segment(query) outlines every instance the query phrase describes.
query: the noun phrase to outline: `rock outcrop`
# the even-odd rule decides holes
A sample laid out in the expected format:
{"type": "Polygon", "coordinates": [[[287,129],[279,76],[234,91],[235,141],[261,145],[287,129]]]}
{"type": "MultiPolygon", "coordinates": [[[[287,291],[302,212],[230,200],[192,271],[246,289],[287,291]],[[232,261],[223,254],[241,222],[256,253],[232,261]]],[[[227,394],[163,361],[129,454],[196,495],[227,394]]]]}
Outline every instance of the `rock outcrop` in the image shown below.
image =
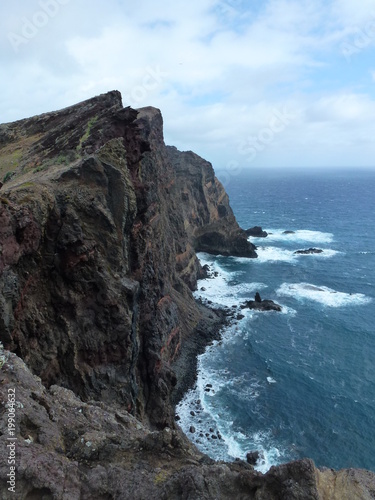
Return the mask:
{"type": "Polygon", "coordinates": [[[269,299],[261,299],[259,292],[256,292],[254,300],[250,300],[245,302],[245,303],[240,306],[243,309],[248,308],[253,310],[264,311],[275,311],[280,312],[282,311],[282,307],[280,305],[269,299]]]}
{"type": "Polygon", "coordinates": [[[265,299],[260,302],[258,302],[254,300],[246,301],[243,306],[240,307],[244,308],[248,308],[253,310],[264,311],[275,311],[279,312],[282,311],[282,307],[278,304],[271,300],[269,300],[265,299]]]}
{"type": "MultiPolygon", "coordinates": [[[[339,499],[372,492],[373,475],[363,472],[318,471],[309,460],[274,468],[264,477],[242,461],[231,464],[215,463],[197,451],[174,422],[173,402],[184,388],[181,383],[193,362],[191,358],[220,329],[221,316],[195,302],[191,293],[203,272],[196,256],[196,251],[256,257],[255,249],[247,240],[246,233],[240,229],[230,208],[228,198],[209,163],[192,153],[182,153],[164,145],[161,113],[155,108],[123,108],[120,94],[114,91],[65,109],[0,126],[0,172],[4,182],[0,190],[0,340],[11,353],[0,371],[0,456],[8,457],[8,394],[15,389],[16,487],[17,499],[204,498],[315,498],[331,489],[339,499]]],[[[7,480],[9,466],[3,458],[0,462],[0,499],[10,499],[7,480]]]]}
{"type": "Polygon", "coordinates": [[[118,498],[126,500],[153,498],[165,500],[188,498],[196,499],[243,500],[315,499],[320,500],[371,500],[375,494],[374,473],[358,470],[335,471],[328,469],[318,470],[311,460],[302,460],[271,468],[264,476],[242,460],[231,463],[216,462],[201,454],[177,428],[167,428],[157,431],[149,428],[116,403],[108,404],[98,401],[83,401],[71,390],[55,385],[46,388],[39,377],[33,375],[22,360],[16,354],[11,354],[0,373],[0,396],[3,402],[7,400],[10,389],[16,388],[16,461],[16,496],[8,491],[7,478],[9,467],[4,457],[8,457],[7,444],[8,426],[5,407],[1,406],[0,433],[1,456],[0,465],[0,500],[7,500],[13,497],[19,499],[94,500],[118,498]]]}
{"type": "Polygon", "coordinates": [[[262,237],[264,238],[268,236],[268,233],[262,229],[263,228],[259,226],[255,226],[246,230],[245,231],[247,236],[258,237],[262,237]]]}
{"type": "Polygon", "coordinates": [[[310,249],[298,250],[293,253],[296,254],[300,254],[304,255],[311,254],[318,254],[323,253],[323,251],[322,249],[312,248],[308,248],[310,249]]]}
{"type": "Polygon", "coordinates": [[[214,171],[211,164],[192,152],[180,152],[174,147],[168,147],[168,153],[176,172],[176,185],[181,197],[181,209],[185,223],[185,228],[195,250],[215,254],[249,257],[256,257],[255,246],[247,241],[246,231],[240,229],[230,206],[228,196],[222,185],[215,176],[214,171]]]}

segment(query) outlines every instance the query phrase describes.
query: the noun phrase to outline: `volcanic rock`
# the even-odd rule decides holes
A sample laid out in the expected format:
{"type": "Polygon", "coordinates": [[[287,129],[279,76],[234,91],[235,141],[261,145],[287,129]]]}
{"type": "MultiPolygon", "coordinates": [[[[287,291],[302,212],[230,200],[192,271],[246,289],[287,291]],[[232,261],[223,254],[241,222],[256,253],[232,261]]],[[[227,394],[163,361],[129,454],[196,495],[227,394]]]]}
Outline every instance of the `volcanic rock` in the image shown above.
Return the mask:
{"type": "Polygon", "coordinates": [[[278,312],[282,311],[282,307],[278,304],[271,300],[262,300],[258,291],[255,295],[255,300],[251,300],[247,301],[239,307],[243,308],[241,309],[248,308],[253,310],[264,311],[278,311],[278,312]]]}
{"type": "Polygon", "coordinates": [[[323,250],[321,249],[314,248],[311,248],[303,250],[298,250],[293,253],[295,254],[316,254],[323,253],[323,250]]]}
{"type": "Polygon", "coordinates": [[[255,226],[246,230],[245,231],[245,232],[247,236],[258,237],[263,237],[263,238],[268,236],[268,234],[267,232],[262,230],[262,227],[258,226],[255,226]]]}
{"type": "Polygon", "coordinates": [[[257,462],[260,457],[260,455],[259,451],[251,451],[246,454],[246,458],[247,462],[251,465],[256,465],[257,462]]]}

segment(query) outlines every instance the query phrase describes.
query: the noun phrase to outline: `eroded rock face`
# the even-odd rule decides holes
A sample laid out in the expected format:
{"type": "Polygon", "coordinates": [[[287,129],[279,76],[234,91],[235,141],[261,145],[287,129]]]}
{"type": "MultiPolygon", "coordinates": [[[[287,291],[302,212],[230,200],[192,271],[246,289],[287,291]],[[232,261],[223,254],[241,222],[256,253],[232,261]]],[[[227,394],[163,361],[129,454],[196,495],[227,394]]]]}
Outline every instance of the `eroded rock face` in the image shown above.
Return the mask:
{"type": "Polygon", "coordinates": [[[192,153],[181,153],[164,145],[162,115],[156,108],[123,109],[119,92],[112,92],[68,108],[0,127],[0,157],[7,158],[11,150],[18,151],[18,162],[10,178],[1,189],[0,222],[0,288],[3,292],[0,302],[0,340],[22,357],[47,387],[58,384],[71,389],[82,398],[117,402],[133,413],[159,427],[168,426],[172,418],[168,397],[176,381],[171,365],[179,354],[182,342],[198,325],[201,315],[190,293],[202,271],[195,253],[196,249],[253,256],[254,252],[235,221],[225,191],[215,176],[211,165],[192,153]]]}
{"type": "MultiPolygon", "coordinates": [[[[175,425],[171,394],[178,385],[174,369],[186,343],[208,327],[218,329],[219,318],[210,312],[210,323],[203,321],[203,308],[194,301],[191,292],[202,272],[195,251],[200,250],[226,254],[256,256],[236,222],[224,190],[215,177],[211,165],[192,153],[181,153],[164,145],[161,112],[151,107],[137,111],[122,107],[120,93],[111,92],[66,109],[0,126],[0,164],[7,179],[0,191],[0,341],[13,352],[0,373],[0,443],[2,457],[7,454],[7,389],[17,387],[17,498],[133,498],[181,498],[182,492],[192,498],[280,498],[274,493],[281,483],[287,495],[290,466],[263,478],[246,464],[215,464],[198,452],[175,425]]],[[[324,478],[326,488],[337,479],[335,473],[318,477],[312,464],[306,473],[303,465],[292,466],[311,479],[311,488],[317,490],[317,478],[324,478]]],[[[0,498],[9,499],[6,482],[7,464],[1,460],[0,498]]]]}
{"type": "Polygon", "coordinates": [[[186,231],[195,250],[215,254],[251,257],[256,257],[255,246],[248,242],[246,232],[239,227],[229,203],[229,198],[222,185],[216,177],[211,164],[192,152],[179,152],[175,147],[168,147],[168,153],[176,172],[176,188],[181,201],[180,209],[183,214],[186,231]]]}

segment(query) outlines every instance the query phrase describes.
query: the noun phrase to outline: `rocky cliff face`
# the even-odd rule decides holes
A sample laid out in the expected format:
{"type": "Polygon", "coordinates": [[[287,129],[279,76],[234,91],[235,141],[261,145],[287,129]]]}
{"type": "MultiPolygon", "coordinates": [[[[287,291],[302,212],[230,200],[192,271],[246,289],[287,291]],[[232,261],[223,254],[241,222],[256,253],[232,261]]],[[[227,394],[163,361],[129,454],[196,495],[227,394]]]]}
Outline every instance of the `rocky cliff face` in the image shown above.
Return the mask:
{"type": "MultiPolygon", "coordinates": [[[[2,189],[1,221],[1,281],[3,317],[1,339],[24,359],[33,372],[40,376],[45,385],[59,384],[72,389],[84,399],[94,398],[109,402],[117,401],[134,414],[162,427],[170,423],[171,415],[167,399],[175,379],[169,365],[178,354],[182,340],[197,324],[200,315],[188,289],[195,287],[200,268],[194,249],[210,224],[217,224],[219,209],[227,211],[217,232],[221,237],[221,248],[229,250],[237,243],[242,254],[254,255],[252,248],[235,222],[223,189],[203,160],[196,157],[189,191],[191,199],[197,198],[197,219],[180,211],[184,189],[180,171],[174,167],[180,153],[170,154],[163,141],[162,117],[159,111],[150,107],[137,111],[122,108],[120,94],[113,92],[64,110],[3,126],[1,138],[2,150],[17,152],[17,163],[11,177],[2,189]],[[200,173],[199,162],[205,166],[200,173]]],[[[218,251],[214,244],[211,250],[218,251]]]]}
{"type": "Polygon", "coordinates": [[[246,232],[240,229],[230,206],[228,196],[219,180],[216,178],[211,164],[192,152],[180,152],[174,147],[168,147],[167,149],[176,173],[176,184],[181,202],[180,207],[184,220],[184,225],[190,241],[193,243],[195,250],[216,254],[252,257],[256,257],[255,247],[248,244],[246,232]]]}
{"type": "MultiPolygon", "coordinates": [[[[0,341],[13,352],[1,371],[0,441],[4,458],[7,453],[7,389],[17,389],[17,498],[184,498],[230,498],[283,498],[279,496],[259,496],[261,491],[276,491],[292,471],[306,469],[312,490],[320,491],[318,471],[310,463],[282,468],[264,478],[245,465],[214,464],[189,444],[174,423],[171,396],[178,382],[173,368],[183,359],[185,345],[205,342],[198,338],[208,329],[218,329],[215,312],[208,313],[193,300],[191,292],[201,272],[196,250],[253,257],[257,254],[236,222],[224,190],[215,176],[211,165],[191,152],[183,153],[164,145],[161,113],[153,108],[123,109],[119,92],[111,92],[63,110],[0,126],[0,171],[5,181],[0,192],[0,341]]],[[[5,479],[8,465],[1,461],[1,498],[9,498],[5,479]]]]}

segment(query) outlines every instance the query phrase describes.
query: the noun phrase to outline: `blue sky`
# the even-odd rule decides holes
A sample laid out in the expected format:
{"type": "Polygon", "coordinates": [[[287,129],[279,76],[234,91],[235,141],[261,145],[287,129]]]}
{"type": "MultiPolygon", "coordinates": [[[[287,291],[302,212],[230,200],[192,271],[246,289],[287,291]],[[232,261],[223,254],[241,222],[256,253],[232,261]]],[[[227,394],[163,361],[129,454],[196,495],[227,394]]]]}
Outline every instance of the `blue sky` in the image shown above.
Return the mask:
{"type": "Polygon", "coordinates": [[[168,0],[131,2],[127,0],[3,0],[0,5],[0,59],[2,74],[0,81],[0,122],[6,122],[61,108],[113,89],[121,90],[124,103],[137,108],[150,105],[160,108],[164,117],[165,141],[183,150],[193,150],[210,161],[223,178],[236,171],[273,167],[358,167],[375,168],[375,0],[218,0],[168,0]]]}

